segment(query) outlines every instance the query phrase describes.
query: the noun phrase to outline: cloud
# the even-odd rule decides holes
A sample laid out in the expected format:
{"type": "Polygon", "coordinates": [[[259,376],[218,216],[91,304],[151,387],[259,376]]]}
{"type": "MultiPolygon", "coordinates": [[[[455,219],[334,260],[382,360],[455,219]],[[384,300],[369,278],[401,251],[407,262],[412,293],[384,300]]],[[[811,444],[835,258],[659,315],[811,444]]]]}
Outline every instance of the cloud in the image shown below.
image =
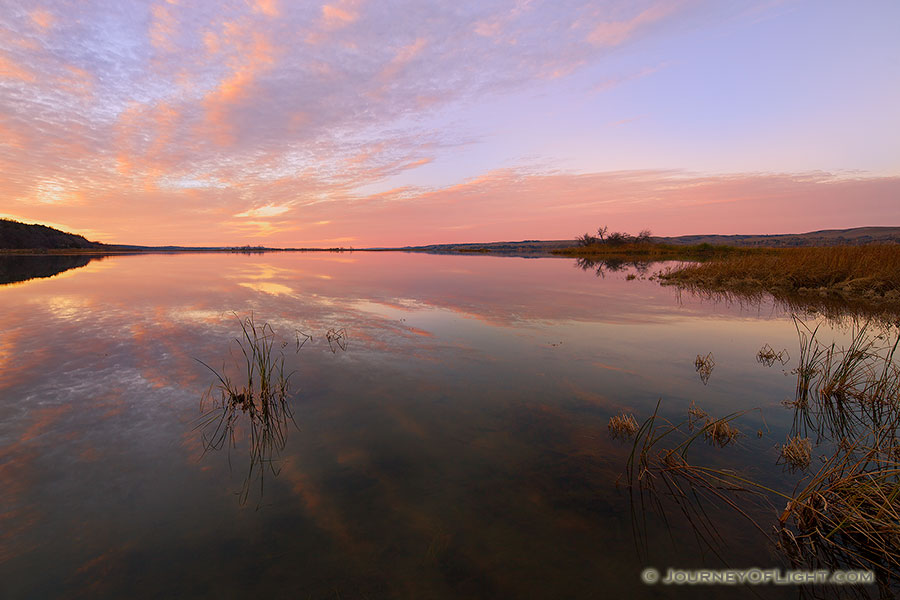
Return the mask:
{"type": "MultiPolygon", "coordinates": [[[[128,10],[110,11],[102,1],[45,4],[23,0],[20,10],[0,13],[0,190],[8,212],[67,225],[70,230],[96,231],[104,241],[143,243],[254,243],[256,235],[284,245],[351,237],[360,246],[427,242],[430,235],[460,233],[475,237],[569,235],[582,221],[612,215],[638,228],[666,226],[638,221],[670,212],[674,223],[690,226],[683,213],[705,224],[704,209],[720,216],[724,228],[735,222],[716,200],[729,197],[735,207],[794,192],[804,198],[841,196],[848,187],[829,175],[814,185],[794,175],[711,176],[653,170],[610,173],[554,173],[518,168],[515,156],[489,155],[481,141],[498,139],[489,118],[472,109],[495,103],[516,117],[517,99],[568,96],[548,110],[564,113],[578,103],[596,103],[595,123],[624,123],[631,115],[652,114],[653,106],[634,106],[632,112],[604,112],[608,98],[594,94],[656,72],[679,59],[662,55],[609,64],[631,43],[681,25],[689,14],[702,24],[695,2],[496,1],[448,3],[333,1],[323,5],[269,0],[230,0],[222,3],[149,1],[130,3],[128,10]],[[687,202],[689,190],[707,201],[705,209],[687,202]]],[[[544,137],[520,151],[547,158],[568,139],[544,137]]],[[[830,212],[817,211],[808,222],[835,221],[843,212],[839,201],[829,200],[830,212]]],[[[885,201],[886,179],[852,184],[885,201]]],[[[518,122],[524,132],[543,114],[522,113],[518,122]]],[[[624,150],[638,155],[645,140],[633,139],[624,150]]],[[[762,226],[762,219],[747,213],[742,224],[762,226]]],[[[864,200],[870,218],[885,218],[864,200]]],[[[603,171],[585,160],[582,169],[603,171]]],[[[598,138],[597,148],[614,142],[598,138]]]]}
{"type": "Polygon", "coordinates": [[[362,4],[362,0],[340,0],[335,3],[323,5],[321,9],[321,26],[326,30],[333,30],[341,28],[355,22],[359,19],[359,9],[362,4]]]}
{"type": "Polygon", "coordinates": [[[34,82],[36,78],[35,74],[25,66],[17,64],[10,58],[0,54],[0,78],[13,79],[19,80],[25,82],[34,82]]]}
{"type": "Polygon", "coordinates": [[[256,0],[254,6],[254,10],[263,14],[269,17],[276,17],[280,15],[280,12],[278,0],[256,0]]]}
{"type": "Polygon", "coordinates": [[[157,50],[172,51],[176,50],[173,38],[176,28],[176,21],[174,16],[171,11],[170,6],[166,4],[156,4],[151,7],[152,18],[151,19],[148,33],[151,43],[157,50]]]}
{"type": "Polygon", "coordinates": [[[656,3],[629,19],[621,20],[604,20],[594,25],[587,37],[587,41],[596,46],[603,46],[607,47],[618,46],[624,43],[640,31],[670,16],[681,8],[684,2],[677,2],[670,0],[665,0],[656,3]]]}
{"type": "Polygon", "coordinates": [[[663,69],[667,68],[670,63],[664,62],[654,66],[648,66],[630,73],[605,79],[591,87],[591,92],[598,93],[604,92],[630,82],[652,75],[663,69]]]}
{"type": "Polygon", "coordinates": [[[250,209],[234,215],[236,217],[247,217],[254,218],[271,217],[283,214],[291,208],[287,205],[278,206],[272,205],[268,205],[266,206],[250,209]]]}
{"type": "Polygon", "coordinates": [[[43,9],[37,9],[30,12],[29,15],[33,23],[42,30],[49,30],[55,25],[56,19],[54,15],[48,11],[43,9]]]}

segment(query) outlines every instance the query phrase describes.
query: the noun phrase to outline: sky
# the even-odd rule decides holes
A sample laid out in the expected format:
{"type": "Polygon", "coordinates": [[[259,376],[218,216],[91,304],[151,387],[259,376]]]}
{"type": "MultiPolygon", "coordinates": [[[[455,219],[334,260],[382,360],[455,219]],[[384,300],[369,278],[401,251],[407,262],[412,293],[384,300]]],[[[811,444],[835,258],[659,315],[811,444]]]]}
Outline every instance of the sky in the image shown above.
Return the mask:
{"type": "Polygon", "coordinates": [[[329,3],[280,0],[61,0],[0,2],[0,217],[43,223],[105,242],[156,245],[258,245],[289,247],[365,247],[568,238],[602,227],[633,233],[649,228],[655,235],[784,233],[876,225],[900,226],[900,4],[894,0],[854,2],[818,0],[491,0],[442,2],[335,0],[329,3]]]}

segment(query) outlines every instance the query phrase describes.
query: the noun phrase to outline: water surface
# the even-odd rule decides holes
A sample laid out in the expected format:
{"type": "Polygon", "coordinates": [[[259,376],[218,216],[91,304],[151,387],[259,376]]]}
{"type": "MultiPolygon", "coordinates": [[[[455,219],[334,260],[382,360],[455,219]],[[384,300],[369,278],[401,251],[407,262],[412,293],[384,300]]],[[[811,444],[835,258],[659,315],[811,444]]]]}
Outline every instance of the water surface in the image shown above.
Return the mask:
{"type": "MultiPolygon", "coordinates": [[[[794,393],[790,365],[761,366],[755,354],[765,344],[794,353],[798,336],[789,315],[772,305],[716,304],[679,293],[626,269],[597,276],[565,260],[382,253],[280,254],[198,254],[119,256],[43,265],[30,281],[17,262],[0,293],[0,593],[9,598],[93,597],[155,597],[441,598],[666,597],[698,591],[644,586],[638,576],[644,567],[771,567],[785,564],[763,536],[731,512],[709,507],[728,543],[721,557],[704,550],[685,520],[669,514],[668,524],[652,513],[636,531],[632,498],[621,480],[631,443],[610,439],[608,418],[624,411],[644,420],[660,401],[661,413],[679,421],[693,401],[715,417],[758,406],[737,422],[746,435],[729,448],[698,447],[697,457],[753,469],[762,481],[783,482],[792,476],[774,464],[791,425],[791,413],[780,404],[794,393]],[[287,346],[275,345],[293,374],[290,403],[296,423],[263,485],[252,479],[246,503],[239,496],[247,473],[247,429],[237,428],[235,448],[206,452],[197,422],[201,398],[217,380],[204,365],[233,370],[241,319],[251,316],[258,323],[269,323],[287,346]],[[694,369],[695,357],[712,352],[717,365],[705,384],[694,369]],[[328,343],[325,331],[344,329],[346,349],[328,343]],[[313,336],[299,351],[294,344],[300,332],[313,336]]],[[[751,597],[747,589],[703,589],[706,597],[751,597]]],[[[796,590],[769,588],[763,596],[796,596],[796,590]]],[[[825,325],[826,334],[839,338],[847,332],[825,325]]]]}

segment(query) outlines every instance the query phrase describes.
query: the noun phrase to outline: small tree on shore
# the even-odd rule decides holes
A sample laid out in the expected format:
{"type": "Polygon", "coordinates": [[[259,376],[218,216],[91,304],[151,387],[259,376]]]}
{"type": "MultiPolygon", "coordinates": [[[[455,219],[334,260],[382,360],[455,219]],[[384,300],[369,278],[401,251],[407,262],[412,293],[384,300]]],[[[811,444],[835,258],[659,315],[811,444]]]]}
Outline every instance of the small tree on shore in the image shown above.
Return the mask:
{"type": "Polygon", "coordinates": [[[601,244],[615,246],[619,246],[631,243],[650,243],[652,235],[649,229],[642,230],[636,237],[624,232],[616,232],[608,233],[608,227],[604,226],[597,229],[597,236],[586,233],[576,238],[577,245],[585,247],[601,244]]]}
{"type": "Polygon", "coordinates": [[[616,246],[619,245],[623,245],[632,241],[632,237],[626,233],[620,232],[613,232],[607,236],[606,242],[607,244],[616,246]]]}
{"type": "Polygon", "coordinates": [[[585,233],[585,234],[576,238],[577,243],[581,246],[587,247],[598,243],[598,238],[589,234],[590,233],[585,233]]]}

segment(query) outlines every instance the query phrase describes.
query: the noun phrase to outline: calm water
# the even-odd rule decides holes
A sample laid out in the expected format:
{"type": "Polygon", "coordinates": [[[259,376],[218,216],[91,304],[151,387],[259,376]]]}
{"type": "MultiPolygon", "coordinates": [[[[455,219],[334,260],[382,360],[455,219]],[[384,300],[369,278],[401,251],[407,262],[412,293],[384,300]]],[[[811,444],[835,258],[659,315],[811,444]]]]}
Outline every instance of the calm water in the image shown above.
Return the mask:
{"type": "MultiPolygon", "coordinates": [[[[759,406],[736,422],[747,435],[728,448],[697,447],[697,458],[753,469],[761,480],[783,484],[796,478],[775,465],[793,415],[780,403],[793,395],[792,363],[766,368],[755,357],[765,343],[796,355],[797,335],[791,317],[772,305],[745,307],[703,301],[640,278],[627,281],[628,270],[598,277],[567,260],[376,253],[347,254],[183,255],[122,256],[33,267],[6,263],[6,281],[42,276],[0,286],[0,596],[7,598],[102,597],[490,598],[669,597],[679,592],[708,597],[749,597],[748,590],[724,588],[692,590],[644,586],[638,577],[643,567],[785,566],[763,536],[733,513],[709,507],[727,543],[721,557],[703,551],[683,517],[635,511],[626,487],[617,484],[631,446],[608,436],[608,419],[624,410],[644,420],[661,399],[661,413],[681,421],[692,401],[716,417],[759,406]],[[251,477],[247,502],[240,502],[248,466],[247,428],[239,424],[232,450],[203,452],[200,400],[216,377],[197,361],[232,370],[240,318],[252,315],[257,323],[268,322],[288,344],[282,352],[293,375],[290,402],[296,423],[263,483],[251,477]],[[716,365],[706,385],[694,370],[695,356],[713,352],[716,365]],[[329,329],[346,331],[345,350],[325,339],[329,329]],[[314,337],[296,352],[297,330],[314,337]]],[[[796,596],[797,590],[759,588],[763,597],[796,596]]],[[[824,324],[825,337],[845,334],[824,324]]]]}

